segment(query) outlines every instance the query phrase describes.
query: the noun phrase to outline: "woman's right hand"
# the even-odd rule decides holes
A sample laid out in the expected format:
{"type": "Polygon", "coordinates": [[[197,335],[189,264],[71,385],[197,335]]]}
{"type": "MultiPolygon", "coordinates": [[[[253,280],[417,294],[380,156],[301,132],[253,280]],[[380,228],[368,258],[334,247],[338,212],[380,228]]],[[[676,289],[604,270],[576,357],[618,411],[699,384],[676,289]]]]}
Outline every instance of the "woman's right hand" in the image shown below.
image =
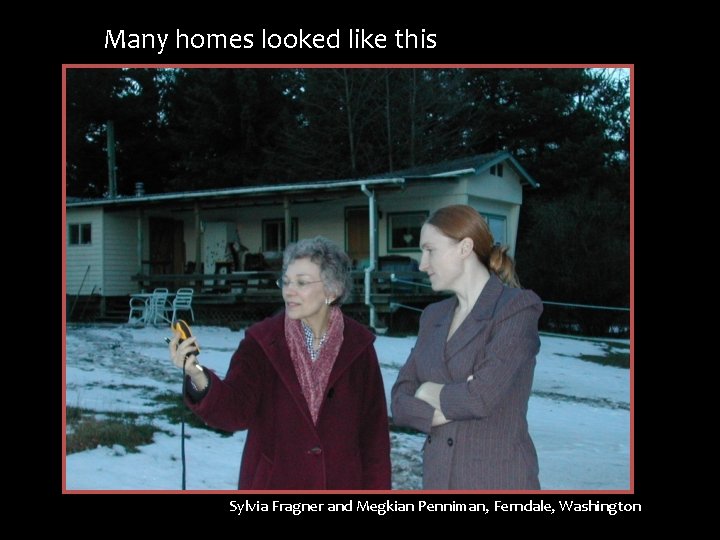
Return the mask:
{"type": "MultiPolygon", "coordinates": [[[[198,346],[196,343],[197,338],[193,336],[185,340],[180,343],[181,335],[175,331],[173,339],[169,342],[169,349],[170,357],[174,365],[179,368],[190,367],[185,364],[191,359],[188,358],[190,354],[198,351],[198,346]]],[[[196,361],[190,361],[191,365],[196,361]]]]}
{"type": "Polygon", "coordinates": [[[208,386],[209,382],[208,376],[200,365],[197,360],[197,355],[191,354],[199,350],[199,346],[196,341],[196,337],[191,337],[179,343],[181,336],[176,332],[174,338],[170,341],[169,346],[170,356],[173,364],[182,369],[184,368],[186,374],[190,377],[192,382],[196,389],[202,391],[208,386]]]}

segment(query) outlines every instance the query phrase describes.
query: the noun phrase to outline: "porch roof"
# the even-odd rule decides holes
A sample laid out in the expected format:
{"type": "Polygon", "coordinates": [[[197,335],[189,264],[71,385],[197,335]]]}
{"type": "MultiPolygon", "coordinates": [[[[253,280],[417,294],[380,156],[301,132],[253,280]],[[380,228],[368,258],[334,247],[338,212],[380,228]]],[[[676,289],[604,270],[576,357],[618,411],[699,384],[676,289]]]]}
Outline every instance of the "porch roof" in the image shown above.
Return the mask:
{"type": "Polygon", "coordinates": [[[322,193],[346,193],[364,185],[370,188],[390,188],[403,189],[408,182],[454,180],[467,175],[478,174],[501,162],[507,162],[520,176],[521,183],[536,188],[540,186],[508,151],[501,151],[492,153],[451,160],[431,165],[426,165],[367,177],[363,179],[352,179],[279,184],[260,186],[251,186],[154,194],[132,195],[120,195],[113,198],[101,198],[85,199],[70,197],[66,199],[66,207],[79,207],[102,206],[118,207],[168,202],[184,202],[204,200],[209,202],[238,197],[251,198],[277,198],[287,196],[310,195],[322,193]]]}
{"type": "Polygon", "coordinates": [[[365,185],[369,188],[376,187],[392,187],[401,188],[405,186],[407,180],[402,177],[388,177],[371,179],[304,182],[289,184],[280,184],[264,186],[250,186],[231,188],[167,193],[133,196],[119,196],[114,198],[90,199],[68,198],[66,202],[67,207],[126,205],[174,201],[189,201],[223,199],[231,197],[252,197],[294,195],[323,191],[345,191],[365,185]]]}

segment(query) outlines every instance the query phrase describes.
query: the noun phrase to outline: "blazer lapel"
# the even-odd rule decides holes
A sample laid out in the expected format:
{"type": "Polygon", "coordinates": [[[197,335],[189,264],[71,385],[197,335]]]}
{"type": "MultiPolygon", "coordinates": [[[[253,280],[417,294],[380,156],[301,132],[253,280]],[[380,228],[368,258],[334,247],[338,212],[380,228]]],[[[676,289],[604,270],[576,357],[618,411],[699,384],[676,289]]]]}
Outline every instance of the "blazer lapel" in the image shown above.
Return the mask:
{"type": "Polygon", "coordinates": [[[428,380],[439,382],[450,382],[451,378],[445,361],[439,361],[445,357],[446,340],[452,320],[453,313],[457,302],[456,297],[441,301],[442,309],[438,309],[433,320],[428,321],[427,325],[419,336],[414,348],[419,352],[418,361],[426,372],[428,380]]]}
{"type": "MultiPolygon", "coordinates": [[[[496,304],[503,290],[502,282],[494,275],[492,275],[483,289],[471,312],[445,345],[445,357],[450,373],[455,376],[464,377],[468,375],[476,356],[470,352],[458,356],[463,349],[481,333],[487,331],[496,304]]],[[[452,316],[447,319],[451,320],[452,316]]]]}

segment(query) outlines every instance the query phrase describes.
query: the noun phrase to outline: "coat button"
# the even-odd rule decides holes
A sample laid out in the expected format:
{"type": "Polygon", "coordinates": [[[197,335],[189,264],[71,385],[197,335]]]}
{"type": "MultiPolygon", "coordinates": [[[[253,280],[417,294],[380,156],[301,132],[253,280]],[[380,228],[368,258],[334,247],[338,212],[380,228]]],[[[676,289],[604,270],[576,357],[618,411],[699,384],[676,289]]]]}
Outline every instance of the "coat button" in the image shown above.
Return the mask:
{"type": "Polygon", "coordinates": [[[314,447],[307,452],[310,454],[315,455],[319,455],[322,453],[322,449],[319,447],[314,447]]]}
{"type": "Polygon", "coordinates": [[[448,438],[447,441],[448,446],[453,446],[454,442],[452,438],[448,438]]]}
{"type": "Polygon", "coordinates": [[[427,438],[427,442],[429,445],[432,441],[432,439],[431,435],[428,435],[427,438]]]}

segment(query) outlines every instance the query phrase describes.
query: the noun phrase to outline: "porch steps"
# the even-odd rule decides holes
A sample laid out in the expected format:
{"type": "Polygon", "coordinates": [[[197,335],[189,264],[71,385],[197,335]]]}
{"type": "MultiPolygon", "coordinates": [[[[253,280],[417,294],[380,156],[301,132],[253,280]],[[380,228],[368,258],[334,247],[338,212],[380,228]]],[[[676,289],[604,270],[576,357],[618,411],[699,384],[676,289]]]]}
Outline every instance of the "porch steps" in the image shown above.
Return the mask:
{"type": "Polygon", "coordinates": [[[95,320],[99,322],[109,322],[118,323],[127,322],[129,310],[128,299],[121,297],[110,297],[105,299],[105,308],[103,315],[98,308],[98,314],[95,320]]]}
{"type": "Polygon", "coordinates": [[[123,297],[108,297],[104,299],[105,303],[105,308],[103,314],[102,304],[103,298],[94,294],[93,296],[82,296],[78,298],[66,296],[66,320],[69,322],[108,322],[117,323],[126,322],[129,310],[128,303],[128,299],[123,297]]]}

